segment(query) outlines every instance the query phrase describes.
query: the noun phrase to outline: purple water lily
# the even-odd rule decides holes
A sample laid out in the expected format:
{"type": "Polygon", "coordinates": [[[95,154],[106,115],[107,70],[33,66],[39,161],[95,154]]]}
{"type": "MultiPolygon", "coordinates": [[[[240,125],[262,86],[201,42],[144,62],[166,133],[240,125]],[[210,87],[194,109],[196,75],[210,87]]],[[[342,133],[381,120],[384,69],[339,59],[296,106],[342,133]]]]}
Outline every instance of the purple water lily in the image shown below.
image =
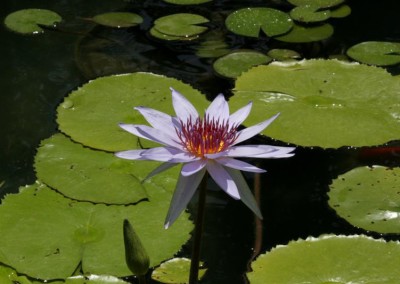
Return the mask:
{"type": "Polygon", "coordinates": [[[248,116],[252,106],[252,102],[230,115],[228,103],[222,94],[218,95],[206,110],[204,117],[200,117],[196,109],[185,97],[171,88],[173,106],[176,117],[145,107],[134,107],[141,113],[151,126],[144,125],[120,124],[121,128],[139,137],[156,142],[164,146],[148,149],[123,151],[116,153],[117,157],[133,160],[152,160],[165,162],[149,174],[148,178],[165,170],[179,163],[183,163],[181,171],[165,222],[165,228],[169,227],[186,207],[206,172],[206,170],[222,190],[235,199],[240,199],[261,219],[262,215],[252,194],[240,171],[245,171],[259,173],[266,171],[236,158],[250,157],[255,158],[284,158],[293,156],[294,147],[281,147],[266,145],[236,145],[262,132],[279,114],[258,124],[239,131],[238,127],[248,116]]]}

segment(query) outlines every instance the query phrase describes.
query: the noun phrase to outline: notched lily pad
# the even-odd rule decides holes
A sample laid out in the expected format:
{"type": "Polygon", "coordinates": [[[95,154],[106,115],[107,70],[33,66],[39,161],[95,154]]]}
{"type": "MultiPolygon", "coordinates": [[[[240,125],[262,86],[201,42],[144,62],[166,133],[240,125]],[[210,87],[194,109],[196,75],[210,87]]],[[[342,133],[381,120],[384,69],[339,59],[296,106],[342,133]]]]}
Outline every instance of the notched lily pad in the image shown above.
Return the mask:
{"type": "Polygon", "coordinates": [[[338,215],[345,219],[354,226],[367,230],[382,233],[400,233],[400,168],[395,168],[391,169],[384,167],[376,166],[374,167],[360,167],[352,170],[342,175],[335,179],[330,187],[329,196],[329,205],[336,211],[338,215]]]}
{"type": "Polygon", "coordinates": [[[181,37],[192,37],[200,34],[206,31],[208,28],[204,26],[199,26],[210,21],[206,18],[197,14],[183,13],[179,13],[166,16],[159,18],[154,22],[154,27],[159,33],[164,34],[168,36],[181,37]]]}
{"type": "MultiPolygon", "coordinates": [[[[184,258],[174,258],[163,263],[152,272],[151,278],[159,282],[171,284],[186,283],[188,282],[190,269],[190,259],[184,258]]],[[[206,271],[207,270],[203,268],[199,268],[199,280],[203,277],[206,271]]]]}
{"type": "Polygon", "coordinates": [[[353,59],[366,64],[376,65],[381,66],[385,66],[392,65],[400,63],[400,43],[390,42],[380,42],[373,41],[369,42],[363,42],[358,44],[351,47],[347,50],[347,55],[353,59]]]}
{"type": "Polygon", "coordinates": [[[122,12],[109,12],[111,13],[106,13],[94,16],[92,20],[98,24],[111,27],[121,28],[132,27],[142,23],[143,22],[143,18],[139,15],[134,13],[122,12]]]}
{"type": "Polygon", "coordinates": [[[351,13],[351,8],[347,5],[342,5],[340,6],[335,8],[331,10],[331,17],[334,18],[343,18],[349,16],[351,13]]]}
{"type": "Polygon", "coordinates": [[[236,34],[251,37],[259,37],[260,31],[261,29],[267,36],[271,37],[283,34],[289,31],[293,27],[293,22],[289,15],[281,11],[270,8],[245,8],[232,12],[226,19],[225,24],[228,30],[236,34]]]}
{"type": "Polygon", "coordinates": [[[257,65],[269,63],[272,59],[268,56],[262,53],[257,51],[245,50],[239,50],[226,55],[216,60],[213,65],[214,70],[219,74],[225,77],[231,78],[235,78],[252,67],[257,65]]]}
{"type": "Polygon", "coordinates": [[[62,19],[60,15],[52,11],[44,9],[24,9],[12,13],[7,16],[4,21],[5,25],[11,30],[23,34],[37,34],[45,32],[41,26],[45,26],[52,27],[57,23],[61,22],[62,19]]]}
{"type": "Polygon", "coordinates": [[[387,242],[382,239],[377,240],[364,236],[339,236],[330,235],[317,238],[309,238],[305,240],[293,241],[285,246],[279,246],[260,256],[252,264],[253,271],[247,274],[251,284],[277,283],[282,284],[305,283],[322,283],[326,284],[353,283],[396,283],[400,277],[400,272],[397,268],[400,264],[400,242],[387,242]]]}
{"type": "Polygon", "coordinates": [[[126,204],[135,203],[143,199],[148,198],[146,192],[140,181],[133,173],[140,170],[140,168],[134,171],[131,170],[131,163],[124,161],[123,162],[112,154],[85,148],[81,145],[73,142],[68,138],[61,134],[56,134],[50,138],[42,141],[35,158],[35,167],[38,178],[50,186],[56,189],[63,194],[73,199],[97,203],[116,204],[126,204]],[[125,172],[123,169],[125,163],[125,172]]]}
{"type": "Polygon", "coordinates": [[[321,25],[315,26],[304,26],[293,24],[293,27],[290,32],[284,35],[276,37],[277,40],[285,42],[294,43],[299,43],[312,42],[324,40],[333,35],[334,29],[330,24],[326,23],[321,25]]]}
{"type": "Polygon", "coordinates": [[[302,6],[296,7],[290,11],[290,15],[292,19],[301,22],[310,23],[315,22],[319,22],[324,21],[330,18],[330,11],[328,10],[320,10],[319,11],[320,7],[312,5],[304,5],[306,6],[302,6]]]}
{"type": "Polygon", "coordinates": [[[237,78],[234,91],[235,95],[230,98],[230,105],[234,108],[253,100],[253,109],[245,124],[250,125],[260,122],[262,117],[268,117],[280,112],[280,116],[265,130],[263,134],[282,141],[304,146],[318,146],[326,148],[337,148],[343,146],[365,146],[380,145],[400,138],[400,81],[385,70],[381,68],[353,63],[347,63],[335,60],[304,60],[297,62],[274,63],[254,67],[237,78]]]}
{"type": "Polygon", "coordinates": [[[135,229],[150,257],[150,266],[155,266],[164,260],[171,258],[188,238],[192,227],[185,213],[171,229],[165,230],[163,225],[165,213],[168,209],[171,193],[160,187],[147,187],[151,197],[149,202],[141,202],[136,205],[127,206],[94,204],[87,202],[79,202],[64,197],[60,194],[39,183],[22,188],[20,194],[7,194],[0,207],[0,231],[0,261],[14,268],[20,273],[44,280],[57,279],[64,279],[72,275],[80,264],[82,274],[112,275],[120,277],[132,274],[126,265],[122,231],[123,220],[127,219],[135,225],[135,229]]]}

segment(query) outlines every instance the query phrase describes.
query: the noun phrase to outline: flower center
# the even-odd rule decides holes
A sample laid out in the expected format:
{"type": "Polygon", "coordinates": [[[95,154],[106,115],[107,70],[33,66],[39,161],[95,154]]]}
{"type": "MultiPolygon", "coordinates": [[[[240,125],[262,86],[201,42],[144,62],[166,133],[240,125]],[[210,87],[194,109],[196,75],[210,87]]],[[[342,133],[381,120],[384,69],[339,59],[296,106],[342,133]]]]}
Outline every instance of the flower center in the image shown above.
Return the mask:
{"type": "Polygon", "coordinates": [[[215,154],[223,151],[233,144],[237,137],[237,125],[229,126],[228,121],[220,121],[217,119],[210,119],[207,115],[203,118],[198,118],[193,122],[191,118],[185,122],[181,121],[181,130],[176,129],[177,134],[182,144],[188,152],[198,157],[204,157],[205,154],[215,154]]]}

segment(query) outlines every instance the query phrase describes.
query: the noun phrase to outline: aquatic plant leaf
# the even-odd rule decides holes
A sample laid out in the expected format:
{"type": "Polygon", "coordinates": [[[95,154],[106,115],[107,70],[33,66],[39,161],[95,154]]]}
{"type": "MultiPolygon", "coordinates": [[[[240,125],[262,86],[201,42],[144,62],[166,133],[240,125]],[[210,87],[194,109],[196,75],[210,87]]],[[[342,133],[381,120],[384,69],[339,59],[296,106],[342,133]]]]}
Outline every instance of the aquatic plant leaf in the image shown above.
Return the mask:
{"type": "Polygon", "coordinates": [[[189,37],[197,35],[205,32],[208,28],[204,26],[199,26],[199,24],[204,24],[210,21],[206,18],[197,14],[183,13],[179,13],[162,17],[155,20],[154,25],[154,29],[163,34],[171,36],[184,37],[189,37]]]}
{"type": "Polygon", "coordinates": [[[336,6],[344,2],[344,0],[288,0],[288,2],[296,6],[305,6],[310,5],[315,6],[321,8],[328,8],[336,6]]]}
{"type": "Polygon", "coordinates": [[[328,192],[329,200],[329,204],[337,213],[340,216],[355,226],[369,231],[373,231],[381,233],[400,233],[400,168],[396,168],[390,169],[385,167],[375,166],[373,167],[359,167],[352,170],[341,175],[333,181],[328,192]]]}
{"type": "Polygon", "coordinates": [[[182,5],[194,5],[201,4],[213,1],[211,0],[163,0],[163,1],[171,4],[182,5]]]}
{"type": "MultiPolygon", "coordinates": [[[[72,284],[129,284],[129,282],[123,281],[123,280],[113,276],[103,275],[87,275],[83,276],[82,275],[78,276],[68,277],[65,281],[59,283],[72,284]]],[[[51,284],[58,284],[57,280],[56,282],[51,282],[51,284]]]]}
{"type": "Polygon", "coordinates": [[[25,9],[14,12],[10,14],[5,18],[4,23],[10,30],[23,34],[37,34],[45,32],[41,26],[46,26],[51,27],[62,20],[61,16],[54,12],[49,10],[43,9],[25,9]]]}
{"type": "Polygon", "coordinates": [[[134,13],[122,12],[109,12],[111,13],[106,13],[97,15],[92,18],[92,20],[98,24],[106,26],[121,28],[123,28],[135,26],[142,23],[143,22],[143,18],[139,15],[134,13]]]}
{"type": "Polygon", "coordinates": [[[279,61],[284,61],[297,59],[301,58],[301,56],[297,51],[286,49],[271,49],[273,50],[269,50],[267,54],[269,56],[273,59],[279,61]]]}
{"type": "Polygon", "coordinates": [[[339,7],[335,7],[335,8],[330,10],[331,12],[331,18],[343,18],[349,16],[351,13],[351,8],[347,5],[340,5],[339,7]]]}
{"type": "Polygon", "coordinates": [[[330,10],[320,10],[319,11],[320,7],[312,5],[303,5],[305,6],[300,6],[293,8],[290,12],[290,17],[294,20],[307,23],[318,22],[324,21],[330,18],[330,10]]]}
{"type": "MultiPolygon", "coordinates": [[[[163,283],[173,284],[180,283],[188,283],[190,268],[190,259],[184,258],[173,258],[163,263],[152,272],[151,278],[156,281],[163,283]]],[[[203,277],[206,271],[207,270],[203,268],[199,268],[199,280],[203,277]]]]}
{"type": "Polygon", "coordinates": [[[252,67],[257,65],[269,63],[272,59],[268,56],[260,52],[248,50],[237,50],[216,60],[213,65],[214,70],[220,75],[230,78],[235,78],[252,67]]]}
{"type": "Polygon", "coordinates": [[[167,41],[190,41],[195,40],[199,38],[199,35],[190,36],[184,37],[186,36],[180,36],[168,35],[160,32],[154,27],[150,29],[150,35],[156,38],[167,41]]]}
{"type": "Polygon", "coordinates": [[[232,12],[226,19],[225,24],[228,30],[239,35],[251,37],[259,37],[260,31],[261,29],[267,36],[271,37],[283,34],[287,32],[292,28],[293,22],[289,15],[281,11],[270,8],[245,8],[232,12]]]}
{"type": "Polygon", "coordinates": [[[128,206],[96,204],[76,201],[64,197],[55,191],[38,182],[37,184],[22,188],[20,194],[10,194],[5,197],[0,208],[0,248],[0,261],[5,264],[11,266],[19,272],[40,279],[65,279],[71,275],[80,264],[83,274],[111,275],[120,277],[132,274],[125,263],[125,257],[122,230],[123,219],[127,219],[135,224],[135,229],[150,257],[151,266],[157,265],[162,261],[171,257],[189,237],[189,233],[193,227],[186,214],[179,219],[177,225],[165,231],[163,224],[165,215],[172,194],[161,186],[151,185],[147,187],[151,201],[128,206]]]}
{"type": "Polygon", "coordinates": [[[57,109],[58,115],[57,119],[60,130],[76,141],[90,147],[110,151],[119,151],[144,147],[153,147],[159,144],[142,140],[118,127],[118,123],[148,124],[138,111],[132,109],[136,106],[146,106],[173,115],[170,86],[185,95],[199,110],[206,109],[209,103],[201,93],[190,86],[175,79],[156,74],[140,72],[136,73],[104,77],[91,81],[67,96],[57,109]]]}
{"type": "Polygon", "coordinates": [[[277,283],[282,284],[305,283],[322,283],[326,284],[345,283],[383,283],[387,284],[396,283],[400,277],[400,272],[397,268],[400,264],[400,242],[387,242],[382,239],[375,239],[361,235],[347,236],[328,235],[317,238],[309,238],[305,240],[292,241],[286,246],[281,245],[274,248],[269,252],[260,256],[252,264],[253,271],[247,274],[251,284],[277,283]]]}
{"type": "Polygon", "coordinates": [[[337,148],[343,146],[367,146],[378,145],[400,138],[400,81],[385,70],[381,68],[353,63],[348,63],[335,60],[305,60],[297,62],[274,63],[254,67],[237,78],[234,91],[235,95],[229,99],[231,107],[237,107],[253,100],[253,108],[249,118],[245,121],[245,125],[251,125],[261,121],[260,116],[268,117],[280,112],[280,116],[262,133],[275,139],[303,146],[317,146],[325,148],[337,148]]]}
{"type": "Polygon", "coordinates": [[[13,269],[9,267],[2,265],[0,265],[0,283],[5,284],[32,284],[32,282],[25,276],[21,276],[17,274],[17,272],[13,269]]]}
{"type": "Polygon", "coordinates": [[[315,26],[301,26],[297,24],[293,24],[293,27],[290,32],[284,35],[276,37],[277,40],[285,42],[294,43],[301,43],[319,41],[329,38],[334,33],[334,29],[331,24],[326,23],[321,25],[315,26]]]}
{"type": "Polygon", "coordinates": [[[96,203],[117,204],[126,204],[135,203],[143,199],[148,198],[146,192],[140,181],[133,173],[141,171],[142,167],[132,171],[130,162],[122,161],[111,153],[108,153],[85,148],[80,144],[75,143],[62,134],[56,134],[46,140],[42,141],[35,158],[35,169],[38,178],[45,183],[70,198],[83,201],[88,201],[96,203]]]}
{"type": "Polygon", "coordinates": [[[225,34],[220,31],[215,30],[206,33],[202,39],[201,43],[196,47],[196,56],[203,58],[215,58],[220,57],[230,52],[229,45],[225,41],[225,34]]]}
{"type": "Polygon", "coordinates": [[[347,50],[347,55],[353,59],[363,63],[368,64],[380,66],[385,66],[392,65],[400,63],[400,43],[390,42],[383,42],[372,41],[368,42],[363,42],[355,45],[351,47],[347,50]]]}

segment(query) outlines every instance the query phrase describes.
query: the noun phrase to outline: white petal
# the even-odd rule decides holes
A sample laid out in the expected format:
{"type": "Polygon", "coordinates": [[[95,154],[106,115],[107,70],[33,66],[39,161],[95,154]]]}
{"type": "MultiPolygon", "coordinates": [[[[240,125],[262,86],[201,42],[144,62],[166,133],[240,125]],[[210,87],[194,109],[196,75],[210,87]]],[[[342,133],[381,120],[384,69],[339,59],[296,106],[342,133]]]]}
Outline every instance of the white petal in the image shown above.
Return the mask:
{"type": "Polygon", "coordinates": [[[172,88],[170,88],[172,92],[172,101],[174,109],[178,119],[179,119],[185,122],[190,118],[193,120],[197,119],[199,115],[197,111],[193,105],[181,94],[172,88]]]}
{"type": "Polygon", "coordinates": [[[173,137],[176,137],[175,127],[180,125],[178,124],[180,124],[175,117],[173,117],[167,114],[150,108],[144,107],[135,107],[135,109],[139,111],[151,126],[154,128],[161,130],[165,133],[169,134],[173,137]]]}
{"type": "Polygon", "coordinates": [[[125,130],[139,137],[159,143],[164,145],[171,146],[177,148],[182,148],[181,144],[174,140],[167,134],[164,133],[164,132],[146,125],[121,124],[119,126],[125,130]]]}
{"type": "Polygon", "coordinates": [[[244,129],[238,132],[238,137],[235,141],[234,144],[237,144],[246,140],[258,134],[266,128],[270,124],[276,119],[279,114],[279,113],[269,119],[260,123],[244,129]]]}
{"type": "Polygon", "coordinates": [[[232,158],[220,157],[222,158],[215,159],[215,161],[223,165],[223,166],[233,168],[239,170],[251,172],[261,173],[266,172],[266,171],[250,164],[243,161],[237,160],[232,158]]]}
{"type": "Polygon", "coordinates": [[[206,164],[206,161],[202,159],[199,159],[199,160],[185,164],[182,168],[181,173],[184,176],[188,176],[193,174],[203,169],[206,164]]]}
{"type": "Polygon", "coordinates": [[[167,163],[163,163],[148,174],[144,180],[141,182],[144,182],[154,176],[175,166],[179,164],[175,163],[172,163],[166,162],[167,163]]]}
{"type": "Polygon", "coordinates": [[[175,148],[169,147],[157,147],[149,149],[148,150],[142,153],[142,155],[145,159],[166,162],[178,163],[185,162],[191,162],[199,159],[199,158],[189,154],[186,152],[175,148]]]}
{"type": "Polygon", "coordinates": [[[207,109],[205,113],[210,119],[213,119],[221,121],[220,122],[224,121],[228,121],[229,115],[229,107],[227,102],[223,94],[219,94],[212,102],[207,109]]]}
{"type": "Polygon", "coordinates": [[[249,208],[253,211],[258,218],[263,219],[262,215],[255,199],[251,191],[242,175],[240,171],[234,169],[228,168],[226,168],[227,171],[233,179],[237,186],[238,187],[241,201],[249,208]]]}
{"type": "Polygon", "coordinates": [[[115,155],[116,156],[120,158],[131,160],[145,160],[142,155],[147,149],[143,150],[130,150],[126,151],[116,152],[115,155]]]}
{"type": "Polygon", "coordinates": [[[195,174],[187,176],[180,175],[178,180],[177,185],[172,198],[170,204],[169,210],[166,218],[164,226],[166,230],[179,216],[183,210],[184,210],[191,199],[205,174],[206,171],[204,167],[203,169],[195,174]]]}
{"type": "Polygon", "coordinates": [[[240,146],[234,146],[224,151],[224,156],[229,157],[257,157],[260,155],[271,154],[278,151],[274,146],[264,145],[242,145],[240,146]]]}
{"type": "Polygon", "coordinates": [[[207,170],[216,183],[220,186],[223,191],[224,191],[233,198],[236,199],[240,199],[240,197],[237,186],[236,185],[232,178],[224,168],[223,166],[219,164],[212,160],[209,160],[206,165],[207,170]]]}
{"type": "Polygon", "coordinates": [[[229,123],[230,127],[235,126],[237,126],[243,123],[243,121],[247,118],[250,113],[252,106],[252,102],[250,102],[250,103],[238,110],[229,117],[229,123]]]}
{"type": "MultiPolygon", "coordinates": [[[[294,153],[292,153],[295,149],[295,147],[284,147],[270,146],[268,147],[272,147],[276,150],[273,152],[267,152],[264,154],[257,154],[252,156],[252,157],[257,158],[285,158],[294,156],[294,153]]],[[[269,146],[267,145],[260,145],[263,146],[269,146]]]]}

